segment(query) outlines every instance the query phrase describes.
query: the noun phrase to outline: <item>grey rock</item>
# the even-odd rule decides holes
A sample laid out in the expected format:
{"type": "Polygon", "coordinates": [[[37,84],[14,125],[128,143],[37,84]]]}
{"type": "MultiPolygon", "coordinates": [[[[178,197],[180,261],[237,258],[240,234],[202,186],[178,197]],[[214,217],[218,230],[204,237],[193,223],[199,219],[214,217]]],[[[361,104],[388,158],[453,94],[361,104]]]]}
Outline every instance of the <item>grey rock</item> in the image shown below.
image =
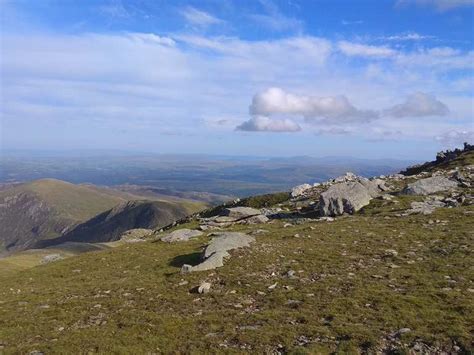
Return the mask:
{"type": "Polygon", "coordinates": [[[59,254],[50,254],[45,256],[44,256],[41,261],[41,264],[45,264],[57,261],[64,259],[64,257],[59,254]]]}
{"type": "Polygon", "coordinates": [[[319,204],[319,211],[322,216],[334,216],[341,215],[344,213],[348,213],[352,214],[360,209],[370,203],[371,199],[379,195],[384,187],[383,181],[378,179],[371,181],[364,179],[359,179],[361,180],[334,184],[327,190],[320,195],[319,204]]]}
{"type": "Polygon", "coordinates": [[[296,186],[291,190],[291,195],[293,198],[301,196],[308,190],[312,188],[312,185],[308,184],[304,184],[296,186]]]}
{"type": "Polygon", "coordinates": [[[195,266],[183,265],[181,272],[185,273],[189,272],[210,270],[223,266],[226,258],[230,256],[229,251],[232,250],[245,247],[249,247],[251,243],[255,241],[255,238],[246,234],[238,232],[217,232],[212,234],[214,236],[205,249],[202,256],[203,261],[199,264],[195,266]]]}
{"type": "Polygon", "coordinates": [[[257,215],[245,219],[240,223],[245,224],[261,224],[266,223],[270,220],[269,219],[267,216],[263,215],[257,215]]]}
{"type": "Polygon", "coordinates": [[[437,208],[445,207],[446,205],[445,203],[436,199],[427,199],[429,200],[418,202],[412,202],[410,206],[412,207],[410,209],[406,211],[406,214],[420,214],[427,215],[432,214],[435,210],[437,208]]]}
{"type": "Polygon", "coordinates": [[[457,187],[458,183],[443,176],[434,176],[427,178],[418,180],[415,182],[408,185],[403,191],[404,194],[411,195],[427,195],[438,192],[451,190],[457,187]]]}
{"type": "Polygon", "coordinates": [[[180,229],[172,232],[161,238],[162,241],[170,243],[187,241],[191,239],[202,235],[203,234],[202,232],[197,230],[184,229],[180,229]]]}
{"type": "Polygon", "coordinates": [[[236,220],[238,220],[243,219],[262,214],[260,210],[249,207],[235,207],[231,208],[227,208],[222,211],[222,216],[225,216],[230,217],[236,220]]]}

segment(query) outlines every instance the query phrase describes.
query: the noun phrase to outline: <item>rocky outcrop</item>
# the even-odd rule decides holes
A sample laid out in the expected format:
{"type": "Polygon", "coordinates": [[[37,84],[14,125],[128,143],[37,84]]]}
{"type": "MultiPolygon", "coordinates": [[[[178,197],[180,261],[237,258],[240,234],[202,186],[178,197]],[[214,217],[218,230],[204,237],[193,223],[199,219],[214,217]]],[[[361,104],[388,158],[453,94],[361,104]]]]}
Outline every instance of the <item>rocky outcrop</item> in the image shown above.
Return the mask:
{"type": "Polygon", "coordinates": [[[230,257],[229,251],[245,247],[249,247],[251,243],[255,242],[255,237],[243,233],[235,232],[221,232],[213,234],[214,236],[203,252],[202,257],[202,262],[195,266],[188,265],[186,264],[182,266],[182,273],[209,270],[224,266],[223,265],[226,258],[230,257]]]}
{"type": "Polygon", "coordinates": [[[447,191],[455,189],[458,185],[457,182],[447,178],[443,176],[435,176],[427,178],[418,180],[417,181],[407,185],[407,186],[402,192],[403,194],[412,195],[427,195],[443,191],[447,191]]]}
{"type": "Polygon", "coordinates": [[[407,169],[401,172],[404,175],[409,175],[409,176],[418,174],[424,171],[428,171],[434,167],[441,164],[446,163],[457,158],[462,154],[470,151],[474,151],[474,145],[468,144],[469,143],[464,143],[463,149],[448,150],[444,151],[438,152],[435,161],[427,162],[423,164],[419,164],[408,167],[407,169]]]}
{"type": "Polygon", "coordinates": [[[207,218],[201,218],[201,229],[206,230],[212,228],[219,228],[226,227],[230,226],[234,224],[256,224],[267,223],[269,220],[269,218],[262,214],[262,211],[258,209],[247,207],[235,207],[231,208],[226,208],[221,211],[220,215],[215,216],[207,218]]]}
{"type": "Polygon", "coordinates": [[[201,236],[203,234],[202,232],[197,230],[183,229],[179,229],[167,234],[167,235],[161,238],[162,241],[170,243],[187,241],[193,238],[201,236]]]}
{"type": "Polygon", "coordinates": [[[335,216],[347,213],[352,214],[360,209],[370,203],[371,199],[378,196],[382,192],[386,190],[383,181],[378,179],[372,181],[362,178],[357,179],[359,180],[338,183],[333,185],[320,195],[319,204],[318,203],[320,216],[335,216]]]}
{"type": "Polygon", "coordinates": [[[153,230],[149,229],[139,228],[135,228],[137,229],[132,229],[127,231],[123,233],[119,240],[124,242],[127,243],[132,243],[145,241],[147,237],[151,236],[154,232],[153,230]]]}

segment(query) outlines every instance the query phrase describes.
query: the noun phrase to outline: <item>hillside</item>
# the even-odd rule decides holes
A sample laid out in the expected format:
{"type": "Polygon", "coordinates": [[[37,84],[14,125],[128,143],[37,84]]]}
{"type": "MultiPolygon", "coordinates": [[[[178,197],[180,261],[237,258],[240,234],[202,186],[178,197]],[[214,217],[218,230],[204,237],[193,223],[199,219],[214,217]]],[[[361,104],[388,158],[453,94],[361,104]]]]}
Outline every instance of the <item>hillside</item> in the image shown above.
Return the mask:
{"type": "Polygon", "coordinates": [[[122,234],[128,230],[140,228],[151,229],[164,227],[174,222],[202,209],[203,205],[196,203],[178,204],[178,203],[159,201],[129,201],[120,204],[111,209],[100,214],[85,222],[78,225],[68,232],[57,238],[40,241],[35,247],[41,248],[67,242],[95,243],[104,242],[109,242],[117,240],[122,234]]]}
{"type": "MultiPolygon", "coordinates": [[[[139,195],[106,187],[99,187],[92,185],[77,185],[54,179],[43,179],[28,183],[5,186],[0,191],[0,255],[30,248],[36,246],[39,241],[52,240],[64,234],[69,236],[64,240],[84,241],[95,240],[111,240],[125,228],[130,229],[135,225],[154,226],[170,223],[202,208],[205,204],[176,197],[157,196],[143,192],[139,195]],[[97,215],[114,208],[114,213],[127,204],[129,200],[146,200],[154,202],[149,204],[135,202],[127,207],[135,206],[126,217],[122,212],[119,217],[98,226],[88,220],[98,221],[101,217],[97,215]],[[87,230],[88,235],[81,239],[79,230],[87,230]],[[117,226],[117,231],[113,230],[113,226],[117,226]],[[100,228],[94,232],[95,227],[100,228]]],[[[52,241],[48,245],[57,243],[52,241]]]]}
{"type": "Polygon", "coordinates": [[[99,213],[111,208],[119,203],[124,202],[123,198],[94,190],[84,186],[77,185],[54,179],[42,179],[30,183],[18,184],[0,191],[0,253],[22,250],[30,247],[39,240],[53,238],[65,232],[73,226],[94,216],[99,213]]]}
{"type": "Polygon", "coordinates": [[[469,354],[473,352],[472,333],[474,326],[474,264],[473,259],[474,232],[474,152],[463,152],[447,166],[439,166],[408,176],[397,174],[382,176],[369,180],[350,174],[320,184],[299,186],[290,193],[255,197],[209,210],[136,241],[100,251],[88,253],[0,276],[0,349],[8,353],[169,353],[370,354],[469,354]]]}

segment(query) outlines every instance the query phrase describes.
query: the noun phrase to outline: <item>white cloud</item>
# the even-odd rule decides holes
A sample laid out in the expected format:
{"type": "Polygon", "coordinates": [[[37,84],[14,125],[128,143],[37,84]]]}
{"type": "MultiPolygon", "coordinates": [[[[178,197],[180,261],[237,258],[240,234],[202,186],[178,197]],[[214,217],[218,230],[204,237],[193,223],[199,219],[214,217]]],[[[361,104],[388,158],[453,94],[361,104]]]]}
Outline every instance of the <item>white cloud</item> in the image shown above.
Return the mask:
{"type": "Polygon", "coordinates": [[[268,117],[262,116],[255,116],[249,120],[244,122],[235,128],[236,130],[245,131],[252,131],[259,132],[263,131],[272,132],[296,132],[301,130],[301,128],[298,124],[293,121],[289,119],[272,119],[268,117]]]}
{"type": "Polygon", "coordinates": [[[400,53],[395,59],[395,64],[405,67],[413,67],[435,69],[441,72],[446,71],[462,69],[474,69],[474,51],[463,52],[457,49],[449,47],[432,47],[434,48],[420,49],[412,52],[400,53]]]}
{"type": "Polygon", "coordinates": [[[422,6],[429,6],[434,8],[439,11],[446,11],[462,7],[473,6],[474,4],[474,0],[398,0],[395,6],[406,6],[412,4],[422,6]]]}
{"type": "Polygon", "coordinates": [[[435,37],[434,36],[426,35],[422,35],[415,32],[409,32],[401,34],[389,36],[379,37],[377,38],[381,40],[396,41],[418,41],[430,39],[434,39],[435,37]]]}
{"type": "Polygon", "coordinates": [[[95,137],[104,136],[104,142],[124,139],[109,133],[115,130],[141,132],[150,136],[165,129],[175,132],[192,132],[197,135],[230,134],[248,113],[249,100],[254,93],[265,93],[267,88],[274,86],[287,88],[279,105],[272,101],[255,103],[256,112],[262,112],[266,118],[254,119],[243,127],[273,131],[305,129],[323,134],[350,133],[355,137],[385,136],[383,132],[403,132],[402,137],[413,139],[431,139],[448,130],[469,128],[472,124],[472,86],[468,81],[451,88],[452,78],[445,76],[446,63],[456,61],[462,70],[455,78],[465,78],[469,53],[446,47],[400,52],[393,60],[381,61],[370,57],[357,59],[332,54],[333,44],[327,39],[308,36],[298,36],[274,40],[252,41],[229,37],[179,36],[165,37],[147,33],[50,35],[49,34],[7,35],[3,37],[2,77],[3,95],[0,111],[5,131],[22,132],[26,126],[30,134],[6,139],[29,143],[29,139],[43,140],[52,145],[58,140],[91,139],[91,129],[95,137]],[[416,117],[396,120],[376,114],[393,105],[400,92],[412,91],[439,93],[453,112],[447,117],[430,119],[430,125],[416,117]],[[63,127],[69,127],[72,133],[57,138],[57,132],[63,132],[63,127]],[[368,65],[374,65],[373,77],[367,78],[368,65]],[[203,118],[215,118],[215,123],[203,124],[203,118]],[[366,107],[372,110],[364,111],[358,107],[366,107]],[[398,59],[402,57],[408,60],[403,63],[398,59]],[[412,58],[422,54],[424,59],[412,58]]]}
{"type": "Polygon", "coordinates": [[[131,16],[120,0],[116,0],[111,3],[112,4],[100,6],[99,5],[98,9],[101,13],[113,19],[128,18],[131,16]]]}
{"type": "Polygon", "coordinates": [[[303,26],[303,22],[298,19],[284,15],[279,9],[277,5],[273,2],[269,0],[260,0],[261,5],[262,5],[265,12],[264,14],[253,14],[249,16],[249,17],[260,25],[265,27],[273,31],[301,30],[303,26]]]}
{"type": "Polygon", "coordinates": [[[379,46],[367,45],[358,43],[354,43],[346,41],[341,41],[338,43],[338,47],[341,52],[347,56],[353,56],[373,58],[387,58],[395,56],[397,53],[396,51],[388,47],[384,46],[379,46]]]}
{"type": "Polygon", "coordinates": [[[315,132],[316,135],[349,135],[353,132],[351,130],[347,128],[335,127],[331,127],[327,128],[321,128],[316,131],[315,132]]]}
{"type": "Polygon", "coordinates": [[[386,110],[385,114],[395,117],[413,117],[436,116],[443,116],[448,114],[449,110],[447,106],[443,103],[441,101],[437,100],[435,96],[421,92],[417,92],[407,97],[405,102],[401,104],[396,105],[386,110]]]}
{"type": "Polygon", "coordinates": [[[443,133],[435,138],[444,145],[452,147],[453,146],[459,146],[465,142],[472,144],[474,143],[474,130],[452,130],[443,133]]]}
{"type": "Polygon", "coordinates": [[[297,115],[305,117],[308,123],[318,119],[330,119],[332,123],[337,123],[355,121],[369,121],[378,117],[377,113],[373,111],[362,111],[355,108],[345,96],[321,97],[316,97],[290,94],[279,88],[270,88],[255,95],[249,109],[251,115],[263,115],[267,116],[277,114],[282,114],[297,115]]]}
{"type": "Polygon", "coordinates": [[[213,25],[219,24],[224,22],[224,21],[204,11],[196,9],[196,8],[189,6],[180,11],[186,20],[191,24],[196,26],[207,27],[213,25]]]}
{"type": "Polygon", "coordinates": [[[364,23],[364,21],[360,20],[343,20],[342,19],[341,24],[345,26],[356,25],[360,25],[364,23]]]}

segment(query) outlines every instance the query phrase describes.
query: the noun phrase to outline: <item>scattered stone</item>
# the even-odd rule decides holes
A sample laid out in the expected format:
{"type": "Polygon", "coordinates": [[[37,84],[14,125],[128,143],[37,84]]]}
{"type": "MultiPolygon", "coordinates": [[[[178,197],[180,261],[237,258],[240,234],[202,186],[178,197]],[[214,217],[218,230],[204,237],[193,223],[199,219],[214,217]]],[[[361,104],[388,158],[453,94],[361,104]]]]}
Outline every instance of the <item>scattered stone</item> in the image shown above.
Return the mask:
{"type": "Polygon", "coordinates": [[[190,240],[192,238],[198,237],[202,235],[203,234],[202,232],[197,230],[184,229],[180,229],[172,232],[161,238],[162,241],[167,243],[182,242],[190,240]]]}
{"type": "Polygon", "coordinates": [[[400,329],[394,333],[394,336],[399,337],[404,334],[406,334],[412,331],[411,330],[410,328],[402,328],[400,329]]]}
{"type": "Polygon", "coordinates": [[[198,293],[201,294],[205,294],[209,293],[209,292],[211,288],[211,284],[208,282],[202,282],[198,288],[198,293]]]}
{"type": "Polygon", "coordinates": [[[268,287],[269,290],[272,290],[276,288],[278,284],[278,282],[275,283],[269,286],[268,287]]]}
{"type": "Polygon", "coordinates": [[[391,257],[395,257],[398,256],[398,252],[396,250],[392,249],[388,249],[386,250],[385,251],[385,256],[391,257]]]}
{"type": "Polygon", "coordinates": [[[64,259],[64,257],[59,254],[51,254],[44,256],[42,260],[41,259],[41,264],[45,264],[57,261],[64,259]]]}

